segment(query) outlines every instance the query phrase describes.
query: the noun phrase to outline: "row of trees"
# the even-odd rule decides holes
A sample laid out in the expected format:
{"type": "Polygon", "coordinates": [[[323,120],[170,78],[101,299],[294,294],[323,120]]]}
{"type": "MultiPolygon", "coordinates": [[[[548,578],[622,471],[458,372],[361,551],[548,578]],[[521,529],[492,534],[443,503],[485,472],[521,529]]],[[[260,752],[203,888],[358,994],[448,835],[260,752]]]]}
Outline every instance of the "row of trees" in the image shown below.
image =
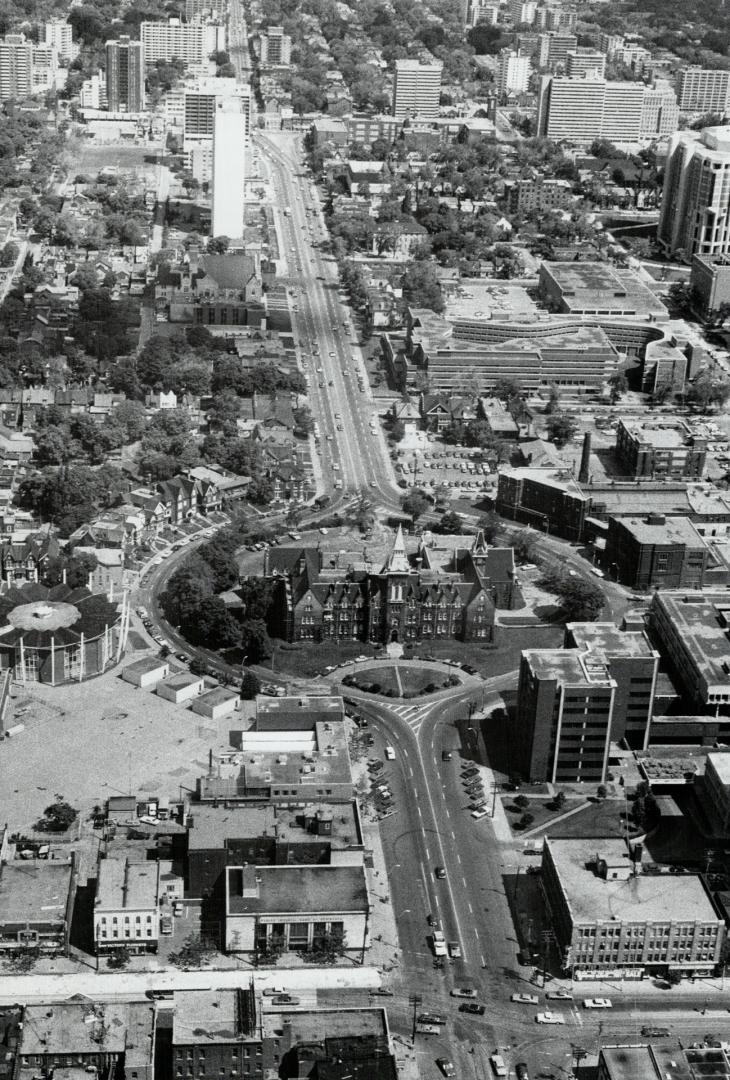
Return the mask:
{"type": "Polygon", "coordinates": [[[172,575],[160,600],[166,618],[193,644],[217,650],[241,649],[249,663],[258,663],[271,655],[271,646],[266,629],[265,619],[271,600],[269,585],[260,579],[248,579],[240,584],[239,591],[243,604],[239,617],[230,612],[219,594],[238,586],[238,572],[235,556],[241,541],[240,532],[235,527],[218,532],[214,539],[203,545],[172,575]]]}

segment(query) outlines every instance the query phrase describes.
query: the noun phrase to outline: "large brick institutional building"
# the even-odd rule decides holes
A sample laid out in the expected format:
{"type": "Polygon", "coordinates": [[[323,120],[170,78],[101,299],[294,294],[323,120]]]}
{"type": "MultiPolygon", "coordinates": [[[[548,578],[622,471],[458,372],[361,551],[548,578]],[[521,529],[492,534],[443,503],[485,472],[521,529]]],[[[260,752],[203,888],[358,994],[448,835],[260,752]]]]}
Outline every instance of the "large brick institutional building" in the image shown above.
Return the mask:
{"type": "Polygon", "coordinates": [[[493,640],[495,607],[512,609],[519,593],[515,584],[513,551],[509,548],[489,548],[481,531],[469,546],[459,547],[457,537],[443,560],[438,557],[444,554],[422,540],[415,551],[409,555],[400,527],[383,568],[375,572],[368,561],[326,566],[322,552],[314,548],[291,547],[268,550],[264,574],[275,586],[269,617],[270,633],[290,641],[364,640],[371,643],[410,642],[433,639],[453,639],[489,642],[493,640]]]}

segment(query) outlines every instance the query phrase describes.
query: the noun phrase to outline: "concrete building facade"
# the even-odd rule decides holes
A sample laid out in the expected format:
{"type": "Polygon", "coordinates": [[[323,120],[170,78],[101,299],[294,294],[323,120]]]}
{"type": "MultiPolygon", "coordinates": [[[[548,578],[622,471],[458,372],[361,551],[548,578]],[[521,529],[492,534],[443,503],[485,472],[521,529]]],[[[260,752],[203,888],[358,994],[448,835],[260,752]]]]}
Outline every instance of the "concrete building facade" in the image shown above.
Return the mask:
{"type": "Polygon", "coordinates": [[[689,261],[694,254],[712,256],[730,253],[730,139],[727,128],[705,128],[699,135],[693,132],[677,132],[671,139],[668,151],[657,236],[666,251],[689,261]]]}
{"type": "Polygon", "coordinates": [[[641,517],[609,518],[605,552],[605,565],[613,570],[617,579],[630,588],[644,590],[651,588],[702,588],[710,556],[706,543],[687,517],[669,517],[656,513],[641,517]]]}
{"type": "Polygon", "coordinates": [[[401,121],[407,117],[415,117],[436,119],[439,114],[439,106],[443,65],[441,62],[422,63],[414,59],[404,59],[395,61],[395,75],[393,93],[393,116],[401,121]]]}
{"type": "Polygon", "coordinates": [[[244,231],[244,202],[246,127],[245,115],[239,97],[230,97],[216,102],[213,137],[212,190],[212,219],[211,232],[214,237],[226,236],[233,240],[242,240],[244,231]]]}
{"type": "Polygon", "coordinates": [[[727,108],[730,91],[730,72],[726,70],[703,69],[697,66],[691,66],[681,70],[678,75],[677,88],[680,109],[685,112],[714,113],[724,114],[727,108]]]}
{"type": "Polygon", "coordinates": [[[106,41],[106,96],[108,110],[115,112],[142,112],[145,107],[145,66],[141,42],[123,36],[118,39],[106,41]]]}

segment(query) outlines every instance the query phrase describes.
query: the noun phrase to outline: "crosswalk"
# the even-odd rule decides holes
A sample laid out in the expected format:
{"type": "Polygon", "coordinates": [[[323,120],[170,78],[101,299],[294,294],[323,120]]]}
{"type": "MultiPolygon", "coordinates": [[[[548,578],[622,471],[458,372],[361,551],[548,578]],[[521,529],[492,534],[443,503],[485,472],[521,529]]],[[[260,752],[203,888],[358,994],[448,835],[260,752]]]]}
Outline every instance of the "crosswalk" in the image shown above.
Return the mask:
{"type": "Polygon", "coordinates": [[[405,721],[415,734],[418,734],[422,725],[424,718],[433,706],[420,704],[422,705],[388,705],[389,711],[398,716],[401,720],[405,721]]]}

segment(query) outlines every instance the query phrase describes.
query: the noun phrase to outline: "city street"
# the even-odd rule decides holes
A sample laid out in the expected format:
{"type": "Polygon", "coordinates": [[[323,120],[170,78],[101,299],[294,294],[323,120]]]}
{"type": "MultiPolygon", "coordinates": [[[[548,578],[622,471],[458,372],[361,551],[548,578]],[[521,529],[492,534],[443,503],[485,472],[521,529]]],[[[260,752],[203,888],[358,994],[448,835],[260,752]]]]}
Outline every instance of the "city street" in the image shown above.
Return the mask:
{"type": "Polygon", "coordinates": [[[357,385],[358,373],[367,377],[350,316],[338,297],[336,265],[332,256],[323,255],[319,247],[328,237],[321,218],[318,196],[313,181],[304,174],[294,140],[286,133],[257,133],[256,141],[272,170],[283,256],[289,268],[287,280],[294,291],[295,327],[309,382],[309,400],[314,418],[320,425],[322,466],[327,486],[343,493],[339,501],[356,493],[365,494],[387,508],[400,508],[400,497],[379,423],[375,432],[371,431],[369,421],[376,414],[369,391],[361,392],[357,385]]]}

